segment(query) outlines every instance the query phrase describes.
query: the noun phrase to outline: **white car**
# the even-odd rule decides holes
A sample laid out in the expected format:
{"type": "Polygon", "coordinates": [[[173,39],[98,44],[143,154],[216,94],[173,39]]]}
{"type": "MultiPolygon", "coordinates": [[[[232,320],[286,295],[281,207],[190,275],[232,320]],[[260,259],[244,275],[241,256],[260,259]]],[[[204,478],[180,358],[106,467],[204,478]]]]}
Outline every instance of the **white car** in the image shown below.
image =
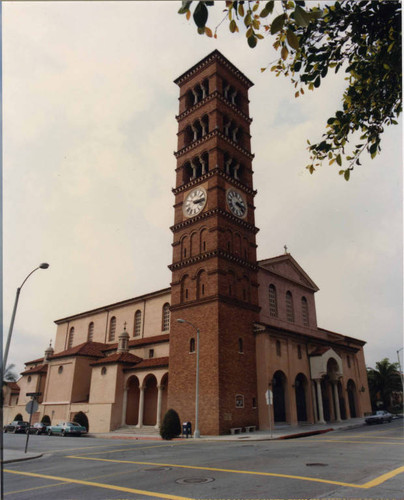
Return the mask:
{"type": "Polygon", "coordinates": [[[365,418],[365,422],[370,425],[370,424],[377,423],[391,422],[393,417],[391,413],[388,412],[383,410],[379,410],[374,414],[365,418]]]}

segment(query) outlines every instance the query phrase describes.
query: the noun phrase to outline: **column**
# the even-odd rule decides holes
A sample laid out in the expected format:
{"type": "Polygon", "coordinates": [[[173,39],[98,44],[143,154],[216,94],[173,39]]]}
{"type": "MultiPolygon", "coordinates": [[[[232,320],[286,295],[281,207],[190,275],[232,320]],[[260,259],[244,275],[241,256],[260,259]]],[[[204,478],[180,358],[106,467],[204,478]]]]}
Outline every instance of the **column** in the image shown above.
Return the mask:
{"type": "Polygon", "coordinates": [[[337,380],[332,382],[334,398],[334,402],[336,413],[335,418],[337,422],[341,422],[341,417],[339,401],[338,393],[338,389],[337,384],[338,384],[337,380]]]}
{"type": "Polygon", "coordinates": [[[323,404],[321,388],[321,379],[315,379],[316,384],[317,388],[318,409],[318,423],[324,424],[325,422],[324,417],[323,404]]]}
{"type": "Polygon", "coordinates": [[[161,416],[162,398],[164,386],[158,385],[157,409],[156,422],[155,428],[158,429],[160,428],[161,422],[161,416]]]}
{"type": "Polygon", "coordinates": [[[206,163],[202,157],[199,157],[199,160],[201,164],[201,168],[202,170],[201,175],[204,175],[206,172],[206,163]]]}
{"type": "Polygon", "coordinates": [[[317,423],[319,419],[318,416],[317,406],[316,401],[316,392],[314,384],[311,381],[312,395],[312,404],[313,410],[314,422],[317,423]]]}
{"type": "Polygon", "coordinates": [[[135,426],[140,429],[143,425],[144,407],[144,391],[145,387],[143,385],[140,387],[139,402],[138,422],[139,423],[135,426]]]}
{"type": "Polygon", "coordinates": [[[127,386],[124,390],[123,395],[122,414],[121,422],[121,426],[122,426],[126,425],[126,421],[127,403],[128,394],[128,390],[127,386]]]}
{"type": "Polygon", "coordinates": [[[194,160],[191,160],[190,163],[192,170],[193,174],[190,180],[192,180],[196,179],[197,175],[197,167],[194,163],[194,160]]]}

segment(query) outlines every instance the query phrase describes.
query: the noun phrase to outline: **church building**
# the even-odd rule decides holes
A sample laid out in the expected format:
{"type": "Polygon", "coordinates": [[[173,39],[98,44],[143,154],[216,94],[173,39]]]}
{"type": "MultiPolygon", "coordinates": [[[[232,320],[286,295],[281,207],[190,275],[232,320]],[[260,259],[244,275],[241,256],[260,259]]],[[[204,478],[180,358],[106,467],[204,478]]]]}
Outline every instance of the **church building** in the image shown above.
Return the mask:
{"type": "Polygon", "coordinates": [[[167,409],[176,409],[182,422],[189,421],[195,426],[196,376],[198,367],[198,428],[203,435],[226,434],[241,429],[269,429],[271,425],[282,422],[295,426],[305,423],[323,423],[363,416],[371,410],[363,347],[366,342],[318,327],[314,295],[319,289],[287,250],[281,255],[257,261],[257,254],[253,176],[248,91],[253,83],[216,49],[175,80],[179,88],[178,139],[176,158],[172,255],[171,265],[172,279],[168,288],[57,320],[56,339],[41,358],[29,361],[16,386],[10,386],[4,407],[5,422],[20,413],[26,421],[25,405],[30,399],[27,393],[40,392],[38,412],[33,415],[33,421],[39,421],[45,416],[54,424],[66,420],[74,420],[78,413],[87,420],[89,432],[107,432],[121,428],[158,428],[167,409]]]}

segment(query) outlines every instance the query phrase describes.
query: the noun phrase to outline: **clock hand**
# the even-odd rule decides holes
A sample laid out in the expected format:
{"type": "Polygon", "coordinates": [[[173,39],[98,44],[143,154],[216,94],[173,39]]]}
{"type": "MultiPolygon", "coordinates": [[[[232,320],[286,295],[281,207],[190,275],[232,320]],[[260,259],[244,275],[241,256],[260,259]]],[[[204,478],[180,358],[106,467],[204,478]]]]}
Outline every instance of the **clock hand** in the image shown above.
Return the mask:
{"type": "Polygon", "coordinates": [[[197,204],[204,202],[205,200],[205,198],[201,198],[197,200],[192,201],[194,202],[192,203],[197,204]]]}

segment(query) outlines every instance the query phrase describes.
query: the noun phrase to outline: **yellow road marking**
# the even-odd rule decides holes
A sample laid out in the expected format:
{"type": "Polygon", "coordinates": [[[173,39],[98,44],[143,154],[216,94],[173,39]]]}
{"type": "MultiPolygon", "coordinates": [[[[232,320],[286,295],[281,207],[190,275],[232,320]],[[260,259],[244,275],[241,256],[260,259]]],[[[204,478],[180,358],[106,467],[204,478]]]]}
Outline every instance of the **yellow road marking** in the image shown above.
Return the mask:
{"type": "Polygon", "coordinates": [[[110,490],[119,491],[127,493],[131,493],[151,497],[167,499],[172,500],[193,500],[192,498],[173,495],[129,488],[115,485],[111,485],[107,484],[75,479],[56,476],[52,476],[43,474],[15,471],[13,470],[5,469],[4,472],[14,474],[40,478],[52,480],[57,481],[61,481],[65,483],[76,484],[101,488],[110,490]]]}
{"type": "Polygon", "coordinates": [[[319,440],[305,439],[304,443],[305,442],[313,442],[320,443],[318,442],[331,443],[341,443],[368,444],[379,445],[383,444],[390,445],[397,445],[402,446],[403,444],[402,443],[392,442],[386,442],[380,441],[376,442],[372,441],[364,441],[360,440],[360,441],[353,440],[331,439],[323,439],[319,440]]]}
{"type": "Polygon", "coordinates": [[[40,489],[49,488],[65,484],[65,482],[61,482],[57,483],[53,483],[55,484],[41,486],[29,488],[28,489],[16,490],[10,492],[4,493],[4,496],[9,495],[22,493],[30,491],[38,490],[40,489]]]}
{"type": "MultiPolygon", "coordinates": [[[[367,433],[365,436],[360,434],[356,435],[348,435],[351,437],[355,438],[359,438],[364,437],[369,438],[369,436],[373,439],[386,439],[386,437],[387,436],[374,436],[373,433],[367,433]]],[[[391,439],[400,440],[404,440],[404,437],[398,437],[392,436],[391,439]]],[[[388,440],[390,438],[388,437],[387,437],[388,440]]],[[[336,439],[338,439],[337,437],[336,439]]]]}
{"type": "MultiPolygon", "coordinates": [[[[65,485],[67,483],[63,482],[59,482],[59,483],[50,484],[42,486],[34,487],[26,489],[20,490],[16,490],[9,492],[5,493],[5,495],[10,495],[25,492],[48,488],[51,488],[57,486],[65,485]]],[[[133,468],[132,468],[122,472],[116,472],[108,474],[99,475],[88,478],[92,480],[96,479],[109,477],[111,476],[115,477],[119,475],[132,474],[133,474],[133,468]]]]}
{"type": "MultiPolygon", "coordinates": [[[[46,450],[41,453],[66,452],[80,450],[106,448],[111,445],[109,444],[107,445],[87,446],[83,447],[71,448],[66,448],[56,449],[46,450]]],[[[130,445],[131,444],[126,445],[129,447],[130,445]]]]}
{"type": "Polygon", "coordinates": [[[178,443],[165,444],[150,446],[140,446],[133,448],[128,448],[111,450],[100,452],[88,453],[85,455],[95,455],[93,454],[99,455],[103,454],[120,452],[125,451],[132,451],[148,449],[155,448],[165,447],[169,447],[187,444],[189,443],[178,442],[178,443]]]}
{"type": "Polygon", "coordinates": [[[245,471],[230,469],[224,469],[208,467],[182,465],[174,464],[158,463],[131,461],[117,460],[96,458],[92,458],[73,456],[68,456],[65,458],[73,458],[77,459],[98,461],[129,464],[154,466],[180,468],[196,470],[201,470],[217,472],[224,472],[237,474],[254,475],[285,478],[292,479],[296,479],[304,481],[318,482],[323,483],[362,489],[368,489],[374,485],[379,484],[394,476],[404,472],[404,466],[394,470],[362,485],[331,480],[301,476],[290,475],[286,474],[250,471],[245,471]]]}

